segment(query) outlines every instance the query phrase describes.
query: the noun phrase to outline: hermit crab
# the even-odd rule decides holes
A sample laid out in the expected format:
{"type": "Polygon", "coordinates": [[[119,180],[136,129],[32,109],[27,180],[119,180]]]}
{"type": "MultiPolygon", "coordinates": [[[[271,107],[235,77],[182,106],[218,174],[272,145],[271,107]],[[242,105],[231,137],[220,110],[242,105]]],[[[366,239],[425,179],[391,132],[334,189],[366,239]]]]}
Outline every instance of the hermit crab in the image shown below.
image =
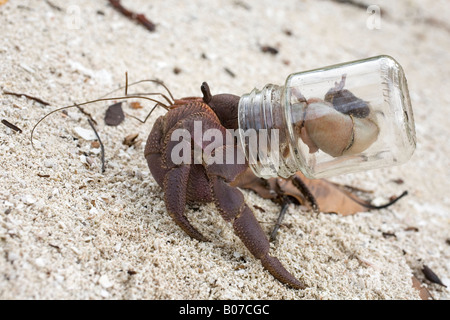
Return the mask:
{"type": "MultiPolygon", "coordinates": [[[[183,129],[194,135],[194,122],[199,120],[202,124],[202,135],[209,129],[213,128],[222,131],[225,137],[227,129],[237,129],[237,112],[239,97],[231,94],[225,94],[211,95],[207,83],[202,84],[203,98],[186,98],[175,101],[166,115],[159,117],[156,121],[148,138],[145,149],[145,154],[151,173],[164,192],[164,199],[168,213],[179,226],[190,236],[201,241],[207,240],[188,220],[184,213],[186,204],[190,202],[214,202],[218,210],[226,221],[231,222],[235,232],[249,250],[276,279],[297,289],[305,288],[304,284],[287,271],[278,259],[269,254],[270,244],[260,225],[249,207],[244,201],[244,196],[238,188],[229,184],[248,168],[246,163],[238,164],[215,163],[207,164],[204,159],[201,163],[195,164],[193,158],[191,164],[175,164],[171,157],[173,148],[178,141],[174,142],[171,138],[172,133],[178,129],[183,129]]],[[[203,150],[208,146],[205,142],[192,139],[192,151],[195,144],[203,150]]],[[[237,144],[225,144],[217,148],[234,149],[236,155],[237,144]]]]}
{"type": "MultiPolygon", "coordinates": [[[[128,80],[125,86],[125,97],[103,98],[58,109],[49,113],[36,124],[31,133],[32,142],[34,129],[46,117],[59,110],[101,101],[135,98],[141,98],[156,102],[155,106],[147,116],[146,121],[156,106],[163,106],[168,112],[156,120],[148,137],[144,151],[144,155],[152,175],[164,193],[164,200],[167,211],[177,225],[191,237],[200,241],[208,240],[189,221],[185,214],[186,205],[193,202],[204,203],[213,202],[223,218],[231,224],[236,234],[248,249],[277,280],[295,289],[302,289],[306,286],[288,271],[277,258],[269,254],[270,245],[267,237],[249,206],[245,202],[237,181],[248,172],[249,167],[247,158],[242,161],[237,160],[243,155],[242,146],[233,139],[228,139],[231,130],[236,130],[239,126],[238,116],[240,97],[232,94],[211,94],[208,84],[204,82],[201,87],[203,97],[190,97],[175,99],[163,83],[156,80],[143,80],[129,85],[150,81],[163,86],[169,93],[170,98],[161,93],[139,94],[127,94],[128,80]],[[218,142],[203,139],[212,129],[227,138],[218,142]],[[169,104],[147,97],[151,95],[158,95],[166,100],[169,104]],[[182,153],[182,161],[173,156],[182,153]],[[176,137],[186,138],[182,143],[176,137]],[[200,132],[195,132],[199,126],[200,132]]],[[[377,138],[378,128],[368,116],[370,112],[367,103],[343,89],[345,81],[343,76],[341,83],[337,83],[325,96],[324,100],[314,98],[306,100],[300,93],[296,96],[299,103],[304,103],[306,111],[295,125],[300,137],[313,153],[320,149],[334,156],[358,151],[369,146],[377,138]],[[337,135],[333,131],[335,127],[344,127],[337,135]],[[369,129],[359,129],[362,121],[369,129]],[[327,128],[320,123],[320,119],[332,128],[327,128]]],[[[297,175],[292,181],[299,191],[314,209],[318,209],[314,196],[297,175]]],[[[397,201],[402,195],[388,204],[378,207],[385,207],[397,201]]],[[[366,208],[377,208],[373,206],[362,204],[366,208]]]]}
{"type": "Polygon", "coordinates": [[[317,152],[319,149],[332,156],[336,157],[360,153],[369,147],[377,138],[379,131],[376,121],[370,118],[370,109],[367,102],[355,96],[349,90],[344,89],[346,77],[344,73],[340,82],[335,84],[335,87],[330,89],[326,94],[324,100],[316,98],[311,98],[307,100],[301,93],[295,92],[297,98],[297,102],[304,105],[302,119],[294,124],[295,128],[299,133],[302,140],[309,148],[310,153],[317,152]]]}

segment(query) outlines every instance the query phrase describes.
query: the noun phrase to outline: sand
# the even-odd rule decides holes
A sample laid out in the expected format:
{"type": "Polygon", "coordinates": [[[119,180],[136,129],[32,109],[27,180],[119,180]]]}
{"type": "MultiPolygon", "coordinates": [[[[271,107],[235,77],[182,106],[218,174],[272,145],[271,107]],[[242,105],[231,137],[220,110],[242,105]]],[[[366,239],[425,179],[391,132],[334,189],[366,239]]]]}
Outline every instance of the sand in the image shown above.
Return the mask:
{"type": "MultiPolygon", "coordinates": [[[[419,299],[418,291],[412,287],[411,277],[415,275],[429,290],[435,299],[449,299],[450,290],[426,280],[421,270],[424,264],[430,267],[446,285],[450,285],[450,244],[449,156],[450,92],[447,85],[450,74],[450,25],[447,21],[450,9],[445,1],[378,1],[382,12],[380,29],[374,29],[364,5],[341,4],[334,1],[287,1],[274,5],[272,1],[122,1],[127,7],[145,14],[158,25],[154,33],[120,15],[104,1],[50,1],[10,0],[0,7],[0,117],[22,128],[22,134],[0,124],[0,299],[419,299]],[[36,151],[31,148],[30,131],[40,118],[55,108],[96,98],[123,85],[126,71],[131,81],[155,78],[163,80],[176,97],[200,95],[200,84],[207,80],[213,93],[243,94],[269,83],[281,84],[290,73],[380,54],[392,55],[403,65],[408,79],[417,129],[417,150],[409,162],[401,166],[336,177],[334,181],[372,190],[376,204],[407,189],[410,195],[388,209],[345,217],[308,211],[299,206],[292,206],[271,250],[293,274],[309,286],[304,290],[293,290],[277,282],[246,249],[212,204],[189,206],[186,211],[190,220],[210,240],[204,243],[191,239],[176,226],[165,210],[162,191],[149,172],[143,153],[144,143],[156,118],[165,112],[158,109],[145,125],[129,117],[118,127],[107,127],[102,119],[108,102],[84,107],[98,122],[97,128],[106,149],[106,171],[102,175],[99,150],[86,139],[76,138],[76,128],[90,128],[84,115],[73,109],[51,115],[37,129],[34,140],[36,151]],[[49,107],[26,98],[4,95],[3,90],[26,93],[49,102],[49,107]],[[130,148],[122,143],[125,136],[137,133],[141,142],[130,148]],[[278,55],[261,52],[264,44],[278,48],[278,55]],[[394,183],[394,179],[403,179],[403,184],[394,183]]],[[[268,234],[280,210],[279,206],[248,191],[244,191],[245,198],[268,234]]],[[[134,110],[126,107],[124,112],[143,118],[153,104],[143,102],[144,109],[134,110]]],[[[143,86],[139,90],[161,90],[153,86],[143,86]]]]}

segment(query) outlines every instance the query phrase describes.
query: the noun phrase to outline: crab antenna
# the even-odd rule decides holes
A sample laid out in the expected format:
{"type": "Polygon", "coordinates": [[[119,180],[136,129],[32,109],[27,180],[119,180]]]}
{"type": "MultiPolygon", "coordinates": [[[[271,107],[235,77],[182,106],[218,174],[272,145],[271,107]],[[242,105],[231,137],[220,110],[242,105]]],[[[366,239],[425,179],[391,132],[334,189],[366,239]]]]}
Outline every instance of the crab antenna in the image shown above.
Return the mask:
{"type": "Polygon", "coordinates": [[[59,111],[75,107],[78,108],[81,106],[90,104],[103,101],[120,100],[126,100],[124,99],[134,98],[150,100],[151,101],[156,102],[156,104],[152,110],[147,116],[145,120],[149,117],[151,113],[156,107],[157,106],[161,106],[167,110],[170,108],[166,105],[157,100],[150,98],[142,96],[136,95],[127,95],[129,96],[121,97],[105,98],[101,98],[94,100],[81,103],[77,103],[72,105],[67,106],[56,109],[48,113],[39,120],[33,127],[31,131],[31,136],[30,136],[32,148],[36,151],[36,149],[33,142],[33,138],[34,132],[37,126],[46,118],[52,114],[59,111]]]}
{"type": "Polygon", "coordinates": [[[128,77],[126,77],[126,84],[102,96],[102,98],[107,96],[119,90],[126,89],[126,94],[128,91],[128,87],[129,87],[142,83],[146,82],[150,82],[155,83],[161,86],[167,91],[169,95],[172,100],[169,99],[165,94],[161,93],[148,93],[142,94],[142,96],[147,95],[158,95],[164,98],[170,105],[174,104],[175,99],[170,91],[166,85],[161,81],[153,79],[140,80],[132,83],[128,84],[128,77]]]}
{"type": "Polygon", "coordinates": [[[142,120],[132,115],[128,114],[126,115],[128,116],[135,119],[136,120],[142,123],[145,123],[156,108],[156,107],[161,106],[163,106],[159,103],[156,103],[149,113],[147,115],[144,120],[142,120]]]}
{"type": "Polygon", "coordinates": [[[352,200],[361,205],[369,209],[373,209],[377,210],[386,208],[392,205],[405,196],[408,195],[408,191],[404,191],[401,195],[392,200],[391,199],[388,203],[378,206],[377,206],[362,202],[356,199],[351,196],[352,200]]]}
{"type": "Polygon", "coordinates": [[[128,72],[125,72],[125,96],[129,95],[128,94],[128,72]]]}

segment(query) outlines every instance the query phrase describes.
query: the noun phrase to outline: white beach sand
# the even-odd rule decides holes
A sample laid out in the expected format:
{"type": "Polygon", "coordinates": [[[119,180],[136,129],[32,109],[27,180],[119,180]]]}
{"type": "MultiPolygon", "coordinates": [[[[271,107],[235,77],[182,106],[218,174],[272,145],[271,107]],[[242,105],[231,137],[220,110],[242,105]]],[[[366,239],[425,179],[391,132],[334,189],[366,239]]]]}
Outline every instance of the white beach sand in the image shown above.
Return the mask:
{"type": "MultiPolygon", "coordinates": [[[[44,1],[9,0],[0,10],[0,116],[24,130],[18,134],[0,123],[0,299],[419,299],[418,291],[412,287],[412,275],[423,282],[435,299],[450,299],[450,289],[426,281],[421,269],[425,263],[450,287],[450,191],[449,159],[450,91],[447,86],[450,75],[450,7],[446,1],[377,1],[382,12],[380,29],[370,30],[366,20],[373,18],[364,8],[332,1],[263,1],[143,1],[123,1],[124,6],[144,14],[158,25],[153,33],[122,16],[105,1],[51,0],[61,11],[44,1]],[[37,129],[35,137],[37,152],[30,145],[30,131],[40,118],[55,108],[94,99],[124,84],[124,75],[127,71],[130,81],[155,78],[163,80],[176,97],[201,95],[200,84],[207,80],[213,93],[243,94],[269,83],[282,84],[289,73],[372,56],[390,54],[401,63],[407,75],[416,122],[417,151],[406,165],[332,178],[338,182],[373,190],[373,197],[381,202],[408,189],[409,195],[390,208],[346,217],[314,213],[292,205],[272,251],[292,273],[308,285],[307,290],[293,290],[277,282],[246,249],[212,204],[187,207],[188,218],[211,241],[202,243],[190,238],[171,220],[165,209],[162,191],[149,172],[143,153],[144,144],[154,122],[164,111],[158,109],[144,125],[128,117],[118,128],[104,125],[103,117],[108,102],[84,107],[98,122],[97,128],[106,149],[106,172],[102,175],[100,155],[88,140],[73,140],[75,127],[89,128],[86,117],[74,109],[68,110],[68,117],[59,112],[47,118],[37,129]],[[3,90],[30,94],[49,102],[51,106],[45,106],[24,97],[5,95],[3,90]],[[131,147],[122,144],[124,137],[137,132],[142,143],[131,147]],[[277,56],[261,52],[261,44],[279,48],[277,56]],[[394,184],[393,179],[404,179],[404,184],[394,184]],[[383,233],[394,233],[395,237],[383,237],[383,233]],[[233,78],[224,68],[235,73],[233,78]]],[[[246,203],[264,208],[265,212],[253,211],[268,234],[280,210],[279,206],[245,190],[246,203]]],[[[124,111],[143,118],[152,105],[143,101],[144,109],[124,111]]],[[[140,90],[157,90],[151,86],[143,86],[140,90]]]]}

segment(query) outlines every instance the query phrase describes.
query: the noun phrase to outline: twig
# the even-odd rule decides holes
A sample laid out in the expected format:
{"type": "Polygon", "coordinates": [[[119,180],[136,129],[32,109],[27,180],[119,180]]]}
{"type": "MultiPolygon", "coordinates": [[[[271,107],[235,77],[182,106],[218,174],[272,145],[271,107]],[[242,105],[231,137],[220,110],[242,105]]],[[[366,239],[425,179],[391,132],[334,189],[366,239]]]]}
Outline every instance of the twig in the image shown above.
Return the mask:
{"type": "Polygon", "coordinates": [[[343,185],[338,183],[330,182],[333,184],[337,187],[340,188],[347,189],[354,192],[371,193],[373,193],[373,190],[370,190],[357,187],[349,185],[343,185]]]}
{"type": "Polygon", "coordinates": [[[4,119],[0,122],[2,123],[6,126],[12,129],[17,132],[22,133],[22,130],[18,127],[4,119]]]}
{"type": "Polygon", "coordinates": [[[292,202],[291,201],[288,197],[283,197],[283,202],[282,207],[281,209],[275,225],[270,235],[270,240],[272,243],[275,239],[279,228],[280,227],[286,213],[289,206],[292,202]]]}
{"type": "Polygon", "coordinates": [[[89,120],[88,118],[88,122],[91,127],[93,130],[100,144],[101,149],[101,153],[102,169],[102,173],[106,172],[105,171],[105,157],[104,146],[97,131],[96,130],[94,125],[90,118],[89,120]]]}
{"type": "Polygon", "coordinates": [[[7,95],[12,95],[18,97],[24,96],[29,99],[33,100],[41,104],[47,106],[51,104],[41,99],[27,94],[21,93],[17,93],[4,90],[3,89],[3,93],[7,95]]]}
{"type": "Polygon", "coordinates": [[[125,72],[125,96],[129,95],[128,94],[128,72],[125,72]]]}
{"type": "Polygon", "coordinates": [[[263,53],[268,53],[274,55],[278,54],[279,52],[280,51],[276,48],[272,46],[266,45],[262,46],[260,48],[263,53]]]}
{"type": "Polygon", "coordinates": [[[58,11],[62,12],[63,10],[62,8],[56,5],[48,0],[46,0],[46,3],[52,8],[58,11]]]}
{"type": "Polygon", "coordinates": [[[228,68],[226,67],[224,67],[224,71],[233,78],[234,78],[236,77],[235,73],[228,68]]]}
{"type": "Polygon", "coordinates": [[[83,108],[78,105],[75,104],[75,105],[78,109],[79,111],[85,115],[96,125],[97,125],[97,123],[90,113],[86,112],[83,108]]]}
{"type": "Polygon", "coordinates": [[[382,209],[386,208],[392,205],[405,196],[408,195],[408,191],[404,191],[402,194],[394,199],[383,205],[377,206],[362,202],[350,195],[348,196],[353,199],[352,200],[361,205],[369,209],[379,210],[382,209]]]}
{"type": "Polygon", "coordinates": [[[120,2],[120,0],[109,0],[110,4],[119,12],[123,15],[132,20],[136,21],[147,29],[152,32],[156,30],[156,25],[152,22],[146,18],[144,14],[138,14],[131,11],[125,8],[120,2]]]}
{"type": "Polygon", "coordinates": [[[357,8],[364,9],[364,10],[368,8],[366,7],[369,7],[369,5],[365,3],[354,1],[356,0],[332,0],[332,1],[343,4],[346,4],[357,7],[357,8]]]}

